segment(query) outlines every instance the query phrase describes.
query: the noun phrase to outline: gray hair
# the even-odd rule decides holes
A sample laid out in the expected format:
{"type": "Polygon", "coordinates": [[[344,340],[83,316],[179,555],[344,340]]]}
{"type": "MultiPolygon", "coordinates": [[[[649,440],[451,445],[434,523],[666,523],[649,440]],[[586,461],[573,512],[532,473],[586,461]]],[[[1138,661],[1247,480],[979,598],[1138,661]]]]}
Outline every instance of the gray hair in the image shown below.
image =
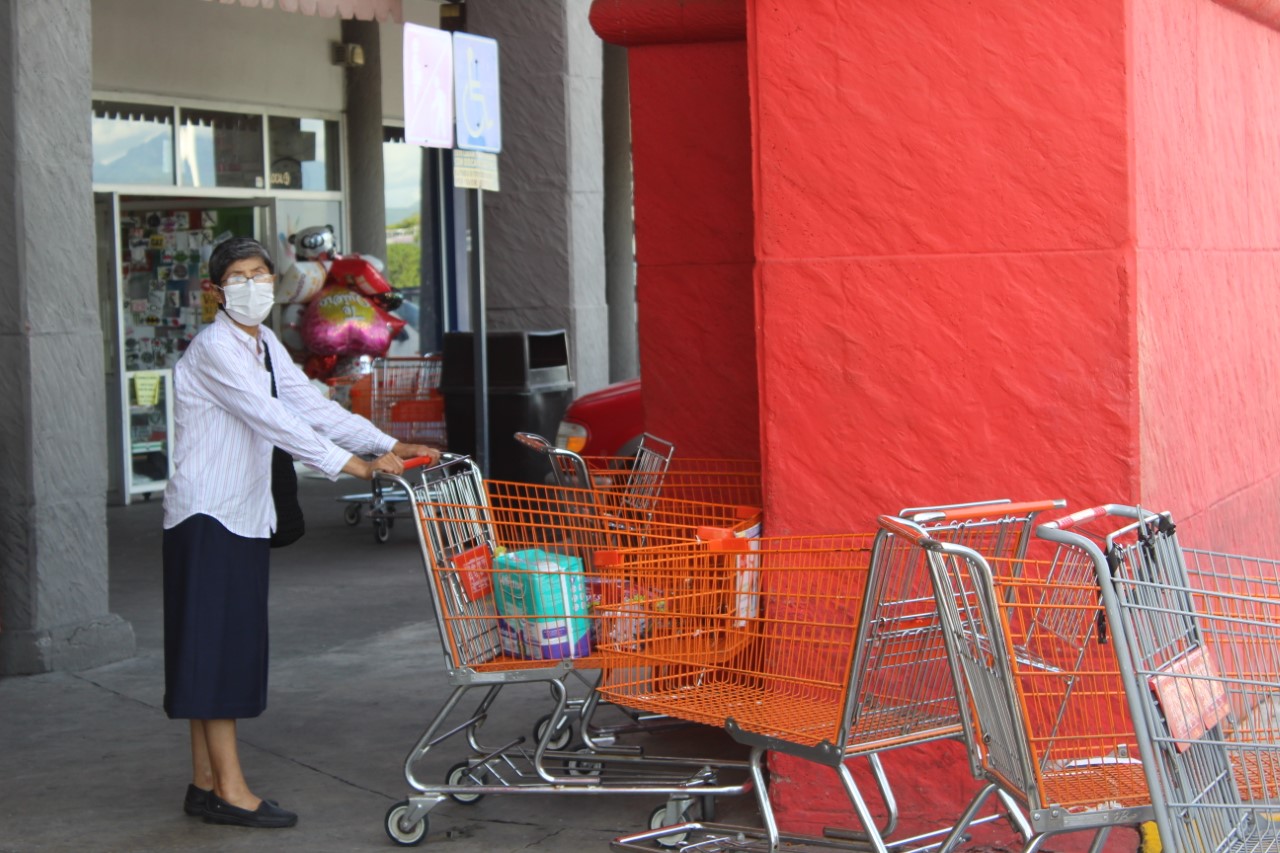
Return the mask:
{"type": "Polygon", "coordinates": [[[272,275],[275,269],[270,255],[264,246],[256,240],[248,237],[232,237],[220,243],[214,248],[208,263],[209,280],[220,286],[229,266],[238,261],[253,258],[261,258],[272,275]]]}

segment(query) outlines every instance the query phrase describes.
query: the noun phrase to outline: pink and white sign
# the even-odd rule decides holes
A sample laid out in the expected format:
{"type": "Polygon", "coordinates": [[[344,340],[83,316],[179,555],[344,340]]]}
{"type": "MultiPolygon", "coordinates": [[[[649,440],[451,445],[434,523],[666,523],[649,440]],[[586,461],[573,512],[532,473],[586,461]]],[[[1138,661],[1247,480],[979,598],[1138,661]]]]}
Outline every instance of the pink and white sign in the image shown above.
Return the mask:
{"type": "Polygon", "coordinates": [[[454,131],[453,84],[453,41],[450,33],[414,24],[404,24],[403,46],[405,138],[407,143],[436,148],[452,148],[454,131]]]}

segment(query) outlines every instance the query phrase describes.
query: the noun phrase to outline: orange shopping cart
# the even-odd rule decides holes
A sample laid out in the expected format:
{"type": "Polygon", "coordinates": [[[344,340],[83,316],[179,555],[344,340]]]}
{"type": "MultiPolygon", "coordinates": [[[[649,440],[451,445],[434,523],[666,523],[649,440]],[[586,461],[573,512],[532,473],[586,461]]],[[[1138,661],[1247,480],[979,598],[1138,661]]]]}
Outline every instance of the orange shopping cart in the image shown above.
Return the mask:
{"type": "Polygon", "coordinates": [[[660,795],[682,802],[747,791],[749,784],[744,760],[720,756],[656,755],[636,747],[597,742],[577,751],[561,749],[562,721],[569,703],[566,679],[575,672],[608,667],[593,599],[610,604],[653,596],[654,590],[633,588],[604,576],[594,551],[604,542],[616,547],[675,543],[692,539],[700,526],[727,532],[743,522],[739,508],[657,502],[635,518],[614,518],[602,529],[587,491],[482,480],[479,470],[468,458],[449,457],[425,471],[419,484],[387,476],[405,491],[413,508],[436,621],[452,691],[407,756],[403,772],[414,793],[388,811],[384,829],[397,844],[417,844],[426,834],[428,812],[447,797],[466,805],[490,794],[589,794],[660,795]],[[483,742],[480,728],[494,710],[504,686],[521,683],[544,683],[552,694],[553,710],[537,725],[533,741],[523,736],[497,744],[483,742]],[[441,755],[455,759],[440,784],[426,781],[430,761],[441,755]],[[483,691],[477,707],[468,714],[459,707],[471,690],[483,691]]]}
{"type": "MultiPolygon", "coordinates": [[[[602,569],[601,552],[641,547],[645,545],[759,535],[761,512],[758,507],[723,505],[663,496],[646,498],[642,508],[622,502],[602,504],[595,490],[485,479],[484,490],[495,519],[506,528],[516,526],[530,530],[557,530],[559,536],[570,535],[595,568],[588,577],[588,601],[592,606],[611,596],[616,600],[637,598],[647,591],[624,589],[602,569]],[[572,517],[571,529],[564,531],[564,518],[572,517]]],[[[584,700],[571,699],[568,708],[579,716],[578,737],[588,750],[611,747],[619,736],[670,728],[674,724],[660,715],[645,714],[599,701],[595,688],[600,672],[588,667],[575,667],[573,674],[589,688],[584,700]],[[624,721],[606,724],[596,719],[602,705],[626,716],[624,721]]],[[[574,721],[566,713],[558,719],[550,743],[555,748],[565,748],[575,739],[574,721]]],[[[553,717],[549,714],[538,719],[534,729],[534,740],[540,740],[553,717]]]]}
{"type": "Polygon", "coordinates": [[[1280,823],[1276,818],[1280,785],[1280,560],[1182,547],[1171,514],[1115,504],[1088,509],[1043,525],[1040,533],[1092,561],[1119,654],[1130,709],[1137,723],[1138,748],[1151,792],[1160,843],[1168,850],[1260,851],[1280,849],[1280,823]]]}
{"type": "Polygon", "coordinates": [[[757,506],[762,506],[761,472],[758,461],[743,459],[688,458],[675,454],[672,444],[648,434],[644,436],[635,456],[617,457],[583,456],[552,444],[545,438],[532,433],[516,433],[516,440],[528,447],[547,456],[554,482],[564,486],[589,487],[599,492],[603,502],[618,503],[651,493],[703,502],[757,506]]]}
{"type": "Polygon", "coordinates": [[[1080,831],[1094,832],[1093,851],[1100,850],[1112,828],[1151,820],[1152,811],[1132,718],[1126,706],[1123,680],[1115,649],[1105,636],[1104,612],[1093,561],[1081,550],[1061,547],[1052,560],[986,558],[974,549],[938,541],[919,527],[900,518],[883,517],[881,527],[918,546],[926,555],[950,657],[958,664],[975,719],[966,741],[975,778],[987,782],[939,849],[951,851],[962,841],[972,818],[991,794],[1003,791],[1026,809],[1031,827],[1023,851],[1033,853],[1051,836],[1080,831]]]}
{"type": "MultiPolygon", "coordinates": [[[[415,357],[380,358],[373,362],[372,373],[358,378],[348,389],[352,410],[367,416],[382,431],[402,442],[427,445],[443,449],[447,446],[443,397],[440,392],[441,357],[438,353],[415,357]],[[359,412],[357,406],[368,407],[359,412]]],[[[345,504],[344,521],[349,525],[357,525],[364,516],[371,520],[375,542],[387,542],[397,517],[397,508],[409,499],[402,490],[384,488],[383,481],[375,480],[370,492],[344,495],[335,499],[345,504]]]]}
{"type": "MultiPolygon", "coordinates": [[[[678,545],[619,553],[617,574],[631,583],[662,587],[683,582],[688,595],[668,595],[639,614],[648,633],[607,648],[616,657],[599,690],[605,697],[620,704],[721,726],[748,747],[764,829],[699,822],[678,823],[670,812],[651,814],[650,830],[616,839],[615,850],[646,850],[651,842],[698,851],[775,850],[783,843],[842,847],[887,849],[885,839],[895,831],[899,812],[879,755],[909,745],[963,736],[973,728],[967,704],[957,700],[956,679],[920,551],[885,531],[879,533],[712,541],[703,546],[678,545]],[[861,825],[861,833],[831,830],[821,838],[780,833],[762,780],[765,750],[796,756],[833,769],[861,825]],[[845,762],[858,756],[867,760],[887,817],[879,825],[845,762]]],[[[1060,501],[1014,504],[1007,501],[919,511],[939,537],[978,543],[1018,556],[1027,548],[1031,522],[1044,510],[1063,505],[1060,501]]],[[[921,843],[948,832],[950,828],[895,842],[895,846],[921,843]]],[[[624,627],[638,615],[622,608],[615,616],[624,627]]],[[[617,636],[605,611],[602,633],[617,636]]],[[[1020,818],[1012,800],[1001,799],[1020,818]]]]}

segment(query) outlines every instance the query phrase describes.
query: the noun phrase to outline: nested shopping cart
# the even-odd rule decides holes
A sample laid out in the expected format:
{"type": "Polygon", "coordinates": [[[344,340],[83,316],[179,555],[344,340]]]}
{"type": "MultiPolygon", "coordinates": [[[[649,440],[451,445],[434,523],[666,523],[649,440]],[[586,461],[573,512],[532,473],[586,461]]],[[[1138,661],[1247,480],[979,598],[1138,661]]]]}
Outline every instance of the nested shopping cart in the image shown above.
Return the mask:
{"type": "MultiPolygon", "coordinates": [[[[676,590],[643,608],[604,608],[601,627],[616,658],[599,691],[613,702],[721,727],[747,746],[764,829],[699,822],[672,825],[655,814],[649,830],[615,840],[615,850],[646,850],[653,841],[700,851],[773,850],[790,843],[883,850],[898,821],[897,805],[880,760],[881,753],[916,744],[962,737],[970,728],[966,704],[957,700],[954,676],[920,550],[885,531],[874,534],[714,540],[701,547],[679,545],[617,554],[618,574],[629,583],[676,590]],[[829,831],[821,838],[784,834],[778,830],[763,779],[764,751],[787,753],[833,769],[861,825],[861,832],[829,831]],[[846,763],[854,757],[868,760],[887,818],[879,826],[846,763]],[[645,625],[642,635],[629,635],[628,625],[645,625]]],[[[1063,505],[1059,500],[1017,504],[1000,502],[920,512],[939,537],[976,542],[1018,557],[1027,547],[1030,524],[1039,512],[1063,505]]],[[[894,846],[922,844],[948,830],[895,841],[894,846]]]]}
{"type": "Polygon", "coordinates": [[[690,458],[678,456],[670,443],[646,433],[635,455],[622,457],[584,456],[554,445],[543,437],[533,433],[516,433],[516,440],[547,457],[553,481],[560,485],[595,489],[605,503],[638,503],[641,496],[651,493],[701,502],[762,506],[761,472],[758,461],[743,459],[690,458]]]}
{"type": "MultiPolygon", "coordinates": [[[[504,530],[553,531],[555,536],[571,536],[590,567],[588,597],[592,605],[609,596],[631,600],[646,594],[646,590],[625,590],[609,578],[603,553],[649,545],[759,535],[762,513],[758,506],[732,506],[651,495],[638,502],[601,502],[595,490],[487,479],[483,486],[493,517],[504,530]]],[[[570,699],[569,713],[556,720],[551,746],[560,750],[575,740],[573,715],[578,717],[578,735],[586,750],[615,747],[620,736],[674,727],[671,720],[601,702],[595,688],[600,672],[582,664],[575,667],[572,674],[588,688],[585,699],[570,699]],[[606,708],[616,713],[612,721],[596,713],[606,708]]],[[[539,740],[552,720],[550,714],[536,720],[533,739],[539,740]]]]}
{"type": "Polygon", "coordinates": [[[1138,728],[1138,743],[1151,791],[1161,843],[1170,851],[1280,851],[1280,561],[1180,547],[1171,515],[1112,505],[1079,513],[1048,529],[1047,534],[1088,555],[1098,565],[1103,599],[1120,645],[1127,697],[1138,728]],[[1102,535],[1089,535],[1091,526],[1125,524],[1102,535]]]}
{"type": "MultiPolygon", "coordinates": [[[[438,353],[414,357],[381,358],[373,362],[369,390],[369,419],[381,430],[401,442],[426,445],[442,449],[447,446],[443,398],[439,389],[441,357],[438,353]]],[[[381,543],[387,542],[396,519],[397,508],[408,502],[408,495],[402,490],[384,487],[384,482],[375,480],[370,492],[344,495],[335,499],[345,504],[344,519],[348,525],[356,525],[366,515],[371,520],[375,541],[381,543]]]]}
{"type": "Polygon", "coordinates": [[[1150,801],[1114,644],[1108,640],[1093,562],[1077,551],[1061,548],[1052,560],[987,558],[974,549],[938,541],[909,521],[884,517],[880,526],[918,545],[926,554],[949,655],[959,665],[960,687],[968,696],[975,717],[966,743],[975,777],[986,782],[940,849],[945,853],[960,844],[973,816],[993,793],[1003,791],[1025,806],[1031,822],[1023,853],[1033,853],[1053,834],[1094,831],[1093,851],[1100,850],[1111,829],[1118,825],[1136,826],[1151,818],[1150,801]]]}
{"type": "MultiPolygon", "coordinates": [[[[485,481],[469,458],[452,458],[423,472],[423,481],[415,486],[400,478],[388,478],[405,490],[413,506],[434,611],[452,691],[405,759],[405,778],[416,793],[389,809],[384,828],[397,844],[417,844],[427,833],[427,813],[446,798],[470,804],[489,794],[588,794],[661,795],[683,801],[744,792],[749,787],[745,762],[731,758],[649,754],[637,748],[595,749],[585,752],[555,750],[553,742],[568,703],[567,677],[576,670],[607,667],[591,599],[612,603],[663,595],[661,590],[632,587],[603,576],[593,554],[602,533],[588,504],[569,489],[505,490],[485,481]],[[533,682],[548,685],[554,702],[548,723],[532,742],[523,736],[495,744],[482,743],[481,730],[505,685],[533,682]],[[464,739],[468,757],[446,769],[442,785],[425,780],[426,759],[458,735],[464,739]],[[451,718],[471,689],[484,692],[476,708],[459,722],[451,718]]],[[[610,527],[606,541],[613,546],[679,542],[693,538],[698,527],[730,532],[739,519],[734,508],[704,507],[701,517],[685,517],[682,524],[665,522],[659,505],[648,510],[643,528],[610,527]]]]}

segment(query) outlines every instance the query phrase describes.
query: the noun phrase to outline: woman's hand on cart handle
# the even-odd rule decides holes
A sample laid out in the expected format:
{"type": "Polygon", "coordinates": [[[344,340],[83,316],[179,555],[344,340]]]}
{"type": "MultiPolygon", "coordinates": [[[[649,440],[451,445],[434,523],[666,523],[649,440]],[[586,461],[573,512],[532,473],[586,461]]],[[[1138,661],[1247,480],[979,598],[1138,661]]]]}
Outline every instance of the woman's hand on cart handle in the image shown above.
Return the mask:
{"type": "Polygon", "coordinates": [[[434,450],[430,448],[424,448],[430,452],[425,454],[409,458],[403,459],[403,466],[406,471],[421,467],[428,467],[434,465],[440,461],[442,455],[440,451],[434,450]]]}
{"type": "Polygon", "coordinates": [[[357,456],[352,455],[341,471],[365,480],[371,480],[376,473],[386,473],[398,475],[404,471],[404,464],[398,456],[390,452],[370,461],[364,460],[357,456]]]}
{"type": "Polygon", "coordinates": [[[428,458],[433,462],[438,460],[440,456],[440,451],[427,445],[407,443],[397,441],[391,452],[400,458],[406,460],[428,458]]]}

